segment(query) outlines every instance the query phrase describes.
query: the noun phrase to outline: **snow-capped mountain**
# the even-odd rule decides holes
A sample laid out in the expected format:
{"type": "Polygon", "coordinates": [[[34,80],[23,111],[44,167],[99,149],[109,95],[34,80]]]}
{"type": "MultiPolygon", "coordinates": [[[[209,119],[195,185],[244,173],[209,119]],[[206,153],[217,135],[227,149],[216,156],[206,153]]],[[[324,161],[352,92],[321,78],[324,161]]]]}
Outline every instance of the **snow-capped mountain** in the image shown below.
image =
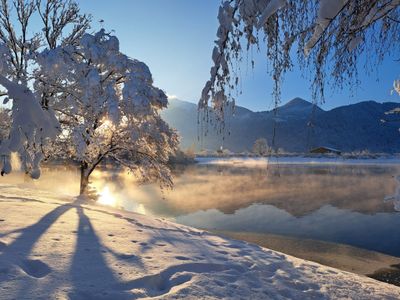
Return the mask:
{"type": "Polygon", "coordinates": [[[310,148],[321,146],[330,147],[346,151],[368,150],[372,152],[385,152],[389,153],[400,152],[400,118],[395,115],[385,114],[400,105],[392,102],[378,103],[374,101],[367,101],[340,107],[327,111],[301,98],[296,98],[274,110],[259,112],[254,112],[239,106],[235,108],[235,113],[227,115],[225,128],[222,133],[215,129],[215,122],[208,122],[198,121],[198,113],[196,104],[179,100],[172,100],[168,109],[162,113],[165,120],[178,131],[181,136],[181,146],[183,150],[195,144],[197,150],[204,149],[216,150],[222,146],[232,151],[239,152],[251,150],[255,140],[261,137],[266,138],[271,146],[273,140],[276,147],[292,152],[308,152],[310,148]]]}

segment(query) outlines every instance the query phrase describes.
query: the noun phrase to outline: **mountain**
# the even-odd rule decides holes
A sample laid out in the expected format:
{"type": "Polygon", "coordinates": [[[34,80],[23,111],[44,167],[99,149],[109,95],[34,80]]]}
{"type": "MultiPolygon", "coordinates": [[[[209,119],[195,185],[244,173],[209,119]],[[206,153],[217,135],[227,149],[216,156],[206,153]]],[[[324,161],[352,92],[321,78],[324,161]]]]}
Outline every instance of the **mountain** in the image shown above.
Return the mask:
{"type": "Polygon", "coordinates": [[[286,117],[292,117],[299,118],[297,117],[307,118],[310,113],[312,113],[313,107],[317,112],[322,112],[323,110],[317,106],[303,99],[299,98],[294,98],[294,99],[290,101],[284,105],[278,108],[277,112],[279,116],[286,117]]]}
{"type": "Polygon", "coordinates": [[[273,140],[276,147],[291,152],[308,152],[310,148],[321,146],[330,147],[346,151],[368,150],[372,152],[384,152],[389,153],[400,152],[399,118],[384,113],[400,106],[400,103],[378,103],[374,101],[366,101],[351,105],[343,106],[327,111],[301,98],[296,98],[272,111],[255,112],[239,106],[235,108],[234,113],[227,114],[224,129],[215,121],[215,117],[210,113],[208,122],[198,117],[197,105],[192,103],[179,100],[171,100],[169,108],[162,112],[162,116],[172,127],[176,128],[181,136],[181,147],[184,149],[195,145],[197,150],[204,149],[216,150],[221,146],[235,152],[250,151],[256,139],[262,137],[266,138],[271,146],[273,140]]]}

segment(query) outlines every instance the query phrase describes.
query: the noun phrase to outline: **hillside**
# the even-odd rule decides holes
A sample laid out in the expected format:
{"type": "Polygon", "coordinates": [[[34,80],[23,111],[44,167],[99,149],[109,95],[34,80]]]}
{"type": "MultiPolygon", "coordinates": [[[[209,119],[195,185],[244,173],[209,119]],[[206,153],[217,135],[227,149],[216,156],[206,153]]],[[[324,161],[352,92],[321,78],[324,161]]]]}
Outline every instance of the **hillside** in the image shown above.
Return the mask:
{"type": "Polygon", "coordinates": [[[290,152],[308,152],[311,147],[325,146],[339,149],[343,151],[349,151],[368,150],[372,152],[383,152],[390,153],[399,152],[400,146],[399,122],[395,120],[396,116],[384,114],[400,105],[396,103],[379,103],[372,101],[361,102],[356,104],[339,107],[331,110],[325,111],[309,102],[300,98],[295,98],[286,104],[277,108],[276,112],[272,111],[254,112],[242,107],[236,107],[234,115],[228,114],[224,133],[220,134],[214,127],[215,122],[198,122],[197,106],[193,103],[177,100],[172,100],[168,109],[162,113],[164,119],[172,126],[177,129],[182,138],[181,145],[183,149],[195,145],[197,150],[204,149],[216,150],[221,146],[235,152],[240,152],[252,149],[253,142],[260,137],[264,137],[272,144],[274,128],[276,132],[275,137],[275,146],[290,152]],[[386,119],[391,122],[381,122],[386,119]],[[200,132],[207,132],[206,136],[200,132]]]}

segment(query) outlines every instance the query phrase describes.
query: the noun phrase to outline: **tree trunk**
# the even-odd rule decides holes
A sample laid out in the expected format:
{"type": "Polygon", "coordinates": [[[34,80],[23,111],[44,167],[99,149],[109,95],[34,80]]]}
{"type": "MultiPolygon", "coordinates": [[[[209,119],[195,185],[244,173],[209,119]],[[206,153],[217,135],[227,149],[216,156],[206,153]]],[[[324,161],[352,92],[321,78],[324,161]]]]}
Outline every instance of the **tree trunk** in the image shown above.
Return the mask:
{"type": "Polygon", "coordinates": [[[80,195],[82,195],[87,194],[88,190],[89,179],[88,164],[85,162],[81,162],[80,171],[81,171],[80,182],[80,195]]]}

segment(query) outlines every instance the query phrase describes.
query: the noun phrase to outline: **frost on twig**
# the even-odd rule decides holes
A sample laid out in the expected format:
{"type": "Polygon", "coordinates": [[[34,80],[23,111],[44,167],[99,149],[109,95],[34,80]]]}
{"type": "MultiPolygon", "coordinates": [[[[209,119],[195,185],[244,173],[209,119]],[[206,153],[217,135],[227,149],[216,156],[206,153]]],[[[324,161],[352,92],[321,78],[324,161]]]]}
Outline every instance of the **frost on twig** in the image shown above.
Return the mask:
{"type": "MultiPolygon", "coordinates": [[[[341,88],[346,85],[351,89],[357,82],[357,65],[362,52],[365,52],[366,66],[374,67],[391,51],[399,50],[400,0],[359,1],[337,0],[320,0],[316,1],[306,0],[295,1],[283,0],[231,0],[221,3],[218,15],[219,26],[212,56],[213,62],[210,73],[210,78],[206,83],[200,97],[199,108],[204,111],[210,106],[216,111],[220,120],[224,120],[224,110],[229,102],[234,102],[236,94],[240,94],[240,66],[242,61],[243,51],[248,51],[253,47],[259,48],[260,44],[265,42],[268,70],[274,83],[273,92],[275,107],[279,104],[281,82],[284,75],[293,65],[293,53],[297,53],[297,60],[301,68],[312,72],[311,83],[313,102],[324,101],[324,92],[328,75],[334,87],[341,88]]],[[[395,92],[399,83],[395,81],[395,92]]],[[[254,61],[250,60],[251,66],[254,67],[254,61]]]]}

